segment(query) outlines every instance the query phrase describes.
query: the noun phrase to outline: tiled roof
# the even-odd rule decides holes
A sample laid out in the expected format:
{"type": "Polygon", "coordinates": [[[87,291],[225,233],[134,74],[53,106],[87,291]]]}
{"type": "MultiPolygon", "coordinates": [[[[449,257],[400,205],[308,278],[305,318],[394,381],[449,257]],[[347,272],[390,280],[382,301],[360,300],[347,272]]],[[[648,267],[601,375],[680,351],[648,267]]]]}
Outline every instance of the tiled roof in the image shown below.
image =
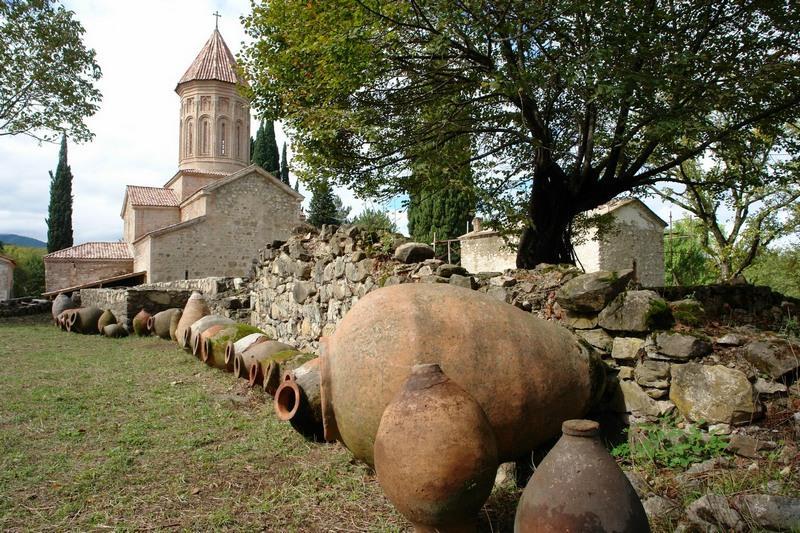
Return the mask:
{"type": "Polygon", "coordinates": [[[162,207],[175,207],[179,206],[179,200],[173,190],[162,188],[127,185],[127,195],[132,205],[137,206],[162,207]]]}
{"type": "Polygon", "coordinates": [[[177,85],[195,80],[217,80],[237,84],[245,84],[244,80],[238,75],[235,58],[227,46],[218,30],[215,29],[211,36],[177,85]]]}
{"type": "Polygon", "coordinates": [[[102,260],[132,260],[133,258],[131,251],[128,244],[124,242],[88,242],[79,245],[64,249],[45,255],[44,258],[50,260],[64,260],[64,261],[97,259],[102,260]]]}

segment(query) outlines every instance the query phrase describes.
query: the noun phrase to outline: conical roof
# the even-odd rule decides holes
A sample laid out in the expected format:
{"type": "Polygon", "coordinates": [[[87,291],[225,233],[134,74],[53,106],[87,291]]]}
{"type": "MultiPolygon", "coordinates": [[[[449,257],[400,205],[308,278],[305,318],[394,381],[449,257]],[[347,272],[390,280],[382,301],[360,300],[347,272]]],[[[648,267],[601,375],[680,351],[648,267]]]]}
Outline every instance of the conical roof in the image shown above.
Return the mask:
{"type": "Polygon", "coordinates": [[[215,29],[211,36],[178,83],[178,86],[189,81],[202,80],[215,80],[237,84],[246,84],[238,73],[237,65],[233,55],[223,39],[219,31],[215,29]]]}

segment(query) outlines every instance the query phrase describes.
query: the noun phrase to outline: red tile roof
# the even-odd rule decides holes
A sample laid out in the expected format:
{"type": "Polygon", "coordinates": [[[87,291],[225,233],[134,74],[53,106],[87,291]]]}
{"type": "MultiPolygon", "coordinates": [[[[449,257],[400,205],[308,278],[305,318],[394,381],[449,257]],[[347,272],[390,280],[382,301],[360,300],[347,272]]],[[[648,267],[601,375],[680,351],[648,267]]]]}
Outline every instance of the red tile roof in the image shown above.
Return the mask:
{"type": "Polygon", "coordinates": [[[215,30],[177,85],[196,80],[217,80],[237,84],[245,84],[244,80],[239,76],[235,59],[218,30],[215,30]]]}
{"type": "Polygon", "coordinates": [[[132,205],[137,206],[160,207],[177,207],[180,203],[178,198],[172,189],[128,185],[126,193],[132,205]]]}
{"type": "Polygon", "coordinates": [[[79,245],[64,249],[45,255],[43,259],[58,261],[91,260],[133,260],[133,256],[128,244],[123,242],[88,242],[79,245]]]}

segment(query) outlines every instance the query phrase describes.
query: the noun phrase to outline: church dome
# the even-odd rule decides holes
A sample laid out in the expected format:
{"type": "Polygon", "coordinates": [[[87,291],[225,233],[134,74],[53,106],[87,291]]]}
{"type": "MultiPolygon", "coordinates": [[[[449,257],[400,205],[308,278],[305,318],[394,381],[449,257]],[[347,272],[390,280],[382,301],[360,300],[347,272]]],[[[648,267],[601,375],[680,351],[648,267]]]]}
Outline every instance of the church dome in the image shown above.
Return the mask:
{"type": "Polygon", "coordinates": [[[219,31],[215,29],[206,43],[178,83],[178,88],[182,84],[192,81],[207,80],[213,80],[237,84],[246,85],[246,81],[240,75],[234,56],[224,41],[219,31]]]}

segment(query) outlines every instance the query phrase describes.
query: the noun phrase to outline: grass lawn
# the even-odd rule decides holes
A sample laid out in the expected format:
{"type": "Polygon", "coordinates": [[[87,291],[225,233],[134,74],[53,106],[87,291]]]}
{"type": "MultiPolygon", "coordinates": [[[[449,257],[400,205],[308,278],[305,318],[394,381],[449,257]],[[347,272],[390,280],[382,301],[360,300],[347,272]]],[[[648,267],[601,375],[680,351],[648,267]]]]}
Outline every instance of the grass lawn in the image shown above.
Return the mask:
{"type": "MultiPolygon", "coordinates": [[[[371,470],[355,461],[343,446],[311,444],[275,417],[268,396],[245,387],[244,381],[204,365],[169,342],[153,337],[116,339],[65,333],[50,325],[47,316],[0,320],[0,531],[55,530],[97,530],[377,531],[410,531],[410,527],[385,498],[371,470]]],[[[518,492],[511,488],[496,491],[482,512],[482,531],[510,531],[518,492]]]]}

